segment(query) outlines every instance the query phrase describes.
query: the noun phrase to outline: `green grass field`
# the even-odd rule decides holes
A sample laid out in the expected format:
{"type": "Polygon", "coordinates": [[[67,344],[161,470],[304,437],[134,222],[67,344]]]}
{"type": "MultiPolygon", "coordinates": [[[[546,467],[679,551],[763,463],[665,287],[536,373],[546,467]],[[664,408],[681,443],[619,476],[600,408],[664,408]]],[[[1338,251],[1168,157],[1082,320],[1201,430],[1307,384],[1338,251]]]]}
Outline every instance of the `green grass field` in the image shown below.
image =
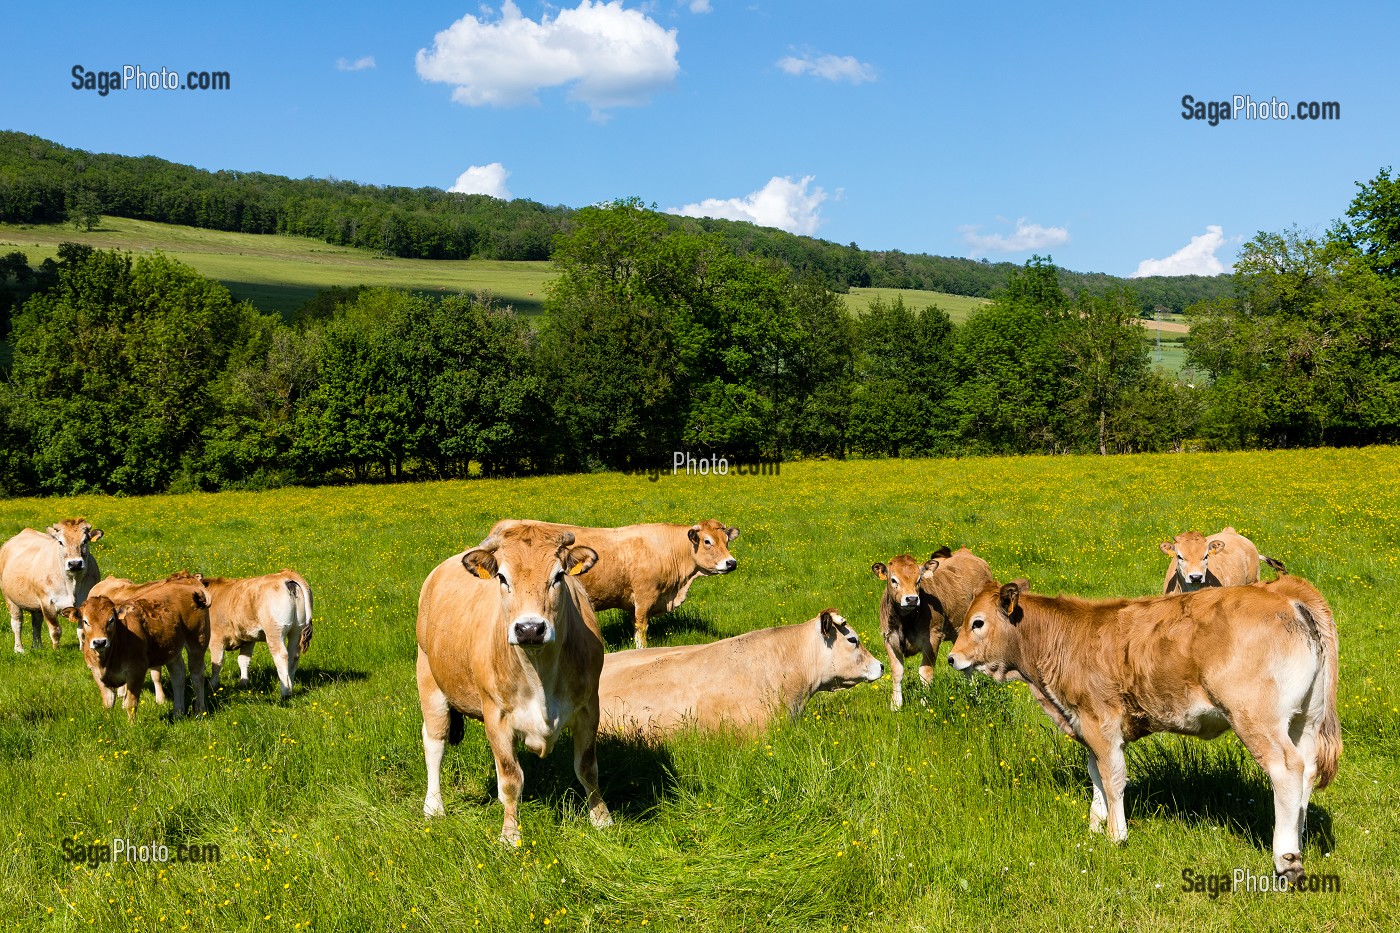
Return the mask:
{"type": "MultiPolygon", "coordinates": [[[[789,463],[770,477],[584,476],[121,499],[93,498],[0,501],[4,533],[82,513],[107,531],[95,549],[104,572],[149,579],[183,567],[233,576],[297,567],[316,590],[316,634],[291,701],[279,705],[269,656],[259,648],[251,690],[222,689],[204,719],[173,722],[147,698],[134,725],[103,709],[68,628],[61,649],[0,654],[0,928],[20,930],[789,930],[1390,929],[1397,913],[1400,723],[1394,614],[1386,600],[1400,561],[1400,449],[1160,456],[789,463]],[[1335,784],[1315,796],[1304,855],[1309,870],[1341,878],[1341,894],[1183,893],[1181,871],[1269,873],[1272,806],[1266,778],[1235,739],[1152,738],[1130,747],[1127,845],[1117,848],[1087,831],[1088,781],[1079,747],[1059,735],[1022,687],[962,678],[942,664],[928,689],[910,672],[903,711],[888,712],[889,681],[815,698],[803,716],[752,742],[685,736],[654,747],[604,740],[599,748],[603,791],[618,824],[602,832],[589,827],[564,741],[548,760],[524,759],[523,848],[502,848],[491,758],[479,724],[445,758],[445,818],[427,825],[420,814],[425,783],[414,672],[414,604],[426,572],[508,515],[602,524],[718,517],[741,528],[736,575],[697,582],[684,608],[651,626],[656,644],[705,641],[839,607],[878,653],[874,560],[968,544],[1004,579],[1025,574],[1037,590],[1099,595],[1156,593],[1164,565],[1156,543],[1181,530],[1233,524],[1321,588],[1335,610],[1341,637],[1341,719],[1347,748],[1335,784]],[[61,844],[108,846],[114,840],[218,845],[218,864],[68,864],[61,844]]],[[[610,650],[631,639],[621,612],[602,616],[610,650]]]]}
{"type": "Polygon", "coordinates": [[[550,262],[509,262],[489,260],[422,260],[387,257],[365,250],[336,246],[302,237],[233,233],[105,216],[99,229],[86,233],[70,226],[0,224],[0,253],[21,248],[34,265],[56,254],[58,245],[66,241],[87,243],[95,247],[143,252],[158,249],[227,286],[238,300],[248,299],[265,312],[289,313],[323,289],[333,286],[389,286],[430,293],[487,291],[526,316],[539,312],[544,296],[544,284],[553,274],[550,262]]]}
{"type": "Polygon", "coordinates": [[[935,305],[945,311],[954,322],[961,323],[975,310],[989,303],[986,299],[923,290],[882,288],[852,288],[845,298],[848,309],[854,314],[862,314],[877,297],[888,304],[901,297],[906,307],[916,311],[935,305]]]}

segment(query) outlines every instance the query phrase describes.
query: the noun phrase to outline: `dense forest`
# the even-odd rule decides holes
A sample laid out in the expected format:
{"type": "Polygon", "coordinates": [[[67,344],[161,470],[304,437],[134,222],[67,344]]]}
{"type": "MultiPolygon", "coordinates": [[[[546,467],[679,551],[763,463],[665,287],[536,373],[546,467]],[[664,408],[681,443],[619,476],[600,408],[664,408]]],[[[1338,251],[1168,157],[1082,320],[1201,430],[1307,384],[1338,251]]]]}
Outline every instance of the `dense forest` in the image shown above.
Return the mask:
{"type": "Polygon", "coordinates": [[[956,327],[942,311],[880,301],[854,320],[824,278],[733,247],[721,234],[678,227],[629,200],[575,211],[550,247],[558,270],[538,329],[483,297],[425,296],[397,290],[341,289],[324,295],[288,324],[234,301],[223,286],[160,254],[138,256],[66,243],[57,259],[38,271],[7,257],[4,276],[27,275],[28,294],[12,322],[13,365],[0,388],[0,493],[9,494],[252,488],[283,484],[670,467],[672,452],[764,458],[1160,451],[1396,442],[1400,436],[1400,187],[1386,170],[1360,187],[1345,216],[1320,238],[1293,231],[1260,234],[1242,250],[1230,295],[1192,306],[1187,371],[1179,378],[1151,366],[1134,296],[1122,290],[1099,294],[1067,287],[1064,273],[1040,257],[1014,270],[990,303],[956,327]]]}
{"type": "MultiPolygon", "coordinates": [[[[0,221],[23,223],[94,222],[101,214],[227,231],[292,234],[408,258],[538,260],[553,258],[554,241],[576,212],[521,199],[508,201],[429,188],[384,187],[327,179],[293,179],[260,173],[228,171],[210,172],[154,158],[87,153],[26,134],[0,131],[0,221]]],[[[799,275],[815,275],[839,293],[853,287],[924,289],[986,298],[1007,284],[1017,265],[889,251],[871,251],[730,220],[684,218],[661,214],[669,230],[713,235],[735,254],[777,260],[799,275]]],[[[1148,314],[1157,306],[1179,312],[1194,303],[1228,295],[1229,277],[1186,276],[1138,278],[1130,281],[1139,309],[1148,314]]],[[[1106,295],[1130,283],[1114,276],[1060,271],[1062,284],[1074,294],[1106,295]]]]}

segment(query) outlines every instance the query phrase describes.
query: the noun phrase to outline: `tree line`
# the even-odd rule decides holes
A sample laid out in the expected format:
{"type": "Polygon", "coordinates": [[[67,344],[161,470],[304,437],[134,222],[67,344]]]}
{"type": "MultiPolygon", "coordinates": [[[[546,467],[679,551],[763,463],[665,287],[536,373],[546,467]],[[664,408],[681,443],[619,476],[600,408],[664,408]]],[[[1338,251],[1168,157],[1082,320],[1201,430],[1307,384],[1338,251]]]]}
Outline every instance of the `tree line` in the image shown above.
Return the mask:
{"type": "Polygon", "coordinates": [[[483,295],[427,296],[389,289],[339,289],[324,295],[287,323],[234,300],[223,286],[160,254],[137,256],[67,243],[12,320],[13,365],[0,390],[0,490],[7,494],[254,488],[286,484],[665,468],[677,450],[753,459],[1144,451],[1392,442],[1400,436],[1400,223],[1400,187],[1382,171],[1324,238],[1264,233],[1245,246],[1236,270],[1235,296],[1195,305],[1183,378],[1152,368],[1134,294],[1071,294],[1053,263],[1038,257],[1016,270],[990,303],[957,327],[942,310],[877,300],[857,319],[819,275],[800,275],[779,261],[739,253],[715,234],[679,229],[633,200],[578,210],[552,244],[557,268],[537,327],[483,295]]]}
{"type": "MultiPolygon", "coordinates": [[[[293,179],[262,173],[226,171],[210,172],[154,158],[87,153],[26,134],[0,131],[0,221],[20,223],[68,223],[91,230],[103,214],[233,232],[290,234],[407,258],[541,260],[552,259],[554,238],[564,229],[575,211],[522,199],[508,201],[429,188],[385,187],[322,179],[293,179]]],[[[673,231],[717,236],[734,254],[777,260],[799,276],[815,276],[840,293],[854,287],[921,289],[985,298],[1006,285],[1016,265],[891,251],[872,251],[729,220],[660,216],[673,231]]],[[[1141,311],[1148,314],[1158,305],[1172,311],[1229,293],[1228,277],[1150,277],[1131,281],[1141,311]]],[[[1061,282],[1073,292],[1105,295],[1125,285],[1123,278],[1061,271],[1061,282]]]]}

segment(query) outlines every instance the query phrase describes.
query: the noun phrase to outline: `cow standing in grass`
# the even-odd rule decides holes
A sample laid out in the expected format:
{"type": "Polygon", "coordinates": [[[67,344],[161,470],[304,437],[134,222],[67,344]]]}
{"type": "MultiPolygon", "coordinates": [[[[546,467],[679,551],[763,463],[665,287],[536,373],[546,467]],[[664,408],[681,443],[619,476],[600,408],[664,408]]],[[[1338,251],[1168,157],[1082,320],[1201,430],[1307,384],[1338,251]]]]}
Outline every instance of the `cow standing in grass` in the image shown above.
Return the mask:
{"type": "Polygon", "coordinates": [[[444,813],[440,785],[441,762],[453,723],[464,714],[483,722],[495,762],[499,796],[505,810],[501,841],[519,845],[518,804],[523,778],[515,746],[517,740],[543,759],[565,728],[572,730],[575,772],[587,792],[590,817],[595,826],[611,825],[610,813],[599,792],[596,740],[599,719],[598,682],[605,652],[596,617],[579,578],[599,561],[595,550],[575,544],[573,533],[529,521],[498,524],[482,545],[444,561],[427,578],[420,594],[417,625],[417,672],[428,783],[423,812],[430,818],[444,813]]]}
{"type": "Polygon", "coordinates": [[[1128,837],[1123,797],[1127,781],[1125,745],[1154,732],[1171,732],[1211,739],[1232,728],[1272,780],[1275,808],[1273,860],[1276,873],[1295,883],[1302,875],[1301,837],[1312,787],[1324,788],[1333,779],[1342,747],[1337,710],[1338,637],[1331,609],[1317,590],[1301,578],[1284,576],[1267,583],[1205,589],[1188,594],[1137,599],[1088,600],[1028,594],[1019,584],[988,584],[974,600],[948,660],[959,671],[981,671],[998,680],[1022,680],[1060,729],[1084,744],[1093,791],[1089,827],[1120,843],[1128,837]]]}
{"type": "Polygon", "coordinates": [[[1208,537],[1197,531],[1184,532],[1159,545],[1161,551],[1171,558],[1164,577],[1163,593],[1191,592],[1210,586],[1237,586],[1258,582],[1261,578],[1260,567],[1261,561],[1280,573],[1286,572],[1283,564],[1273,558],[1261,555],[1252,541],[1240,534],[1230,525],[1208,537]]]}
{"type": "Polygon", "coordinates": [[[211,689],[217,690],[225,651],[237,649],[239,653],[240,686],[247,686],[251,657],[257,642],[266,642],[275,665],[283,700],[291,698],[299,658],[309,645],[312,637],[312,592],[305,579],[295,571],[283,570],[277,573],[247,578],[203,578],[211,597],[211,689]]]}
{"type": "Polygon", "coordinates": [[[24,653],[21,636],[22,612],[31,613],[33,644],[37,649],[41,642],[41,622],[46,623],[51,645],[58,648],[62,631],[59,619],[65,609],[81,605],[99,578],[98,565],[88,545],[102,538],[103,532],[82,518],[72,518],[51,525],[43,533],[26,528],[0,546],[0,585],[10,617],[16,653],[24,653]]]}
{"type": "MultiPolygon", "coordinates": [[[[599,528],[551,523],[539,523],[559,533],[570,532],[579,546],[590,547],[604,557],[583,582],[594,610],[624,609],[632,612],[636,648],[646,648],[649,618],[675,610],[683,603],[693,582],[700,577],[729,574],[738,566],[728,547],[739,535],[739,530],[712,519],[688,526],[662,523],[640,524],[614,528],[599,528]]],[[[511,521],[498,522],[493,533],[511,521]]]]}

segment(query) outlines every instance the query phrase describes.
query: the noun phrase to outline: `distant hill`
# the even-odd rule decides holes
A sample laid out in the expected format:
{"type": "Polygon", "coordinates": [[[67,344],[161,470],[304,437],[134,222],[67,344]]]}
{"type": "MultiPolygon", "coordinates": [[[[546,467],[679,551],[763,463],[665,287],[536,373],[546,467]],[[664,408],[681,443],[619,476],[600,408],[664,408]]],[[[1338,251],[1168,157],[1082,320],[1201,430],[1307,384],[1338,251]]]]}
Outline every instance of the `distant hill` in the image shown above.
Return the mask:
{"type": "MultiPolygon", "coordinates": [[[[574,209],[521,199],[508,201],[429,188],[380,186],[330,179],[296,179],[255,172],[203,170],[157,158],[88,153],[20,132],[0,131],[0,222],[59,223],[80,212],[250,234],[280,233],[317,239],[333,245],[363,248],[397,257],[427,259],[549,260],[554,236],[568,220],[574,209]]],[[[1018,265],[890,251],[871,251],[739,221],[666,217],[674,227],[710,231],[739,253],[772,257],[799,271],[820,275],[838,292],[858,288],[916,289],[982,298],[991,297],[1018,265]]],[[[1130,285],[1146,313],[1159,306],[1178,313],[1190,304],[1231,293],[1230,276],[1153,277],[1129,280],[1104,274],[1062,271],[1060,280],[1067,289],[1098,294],[1130,285]]]]}

